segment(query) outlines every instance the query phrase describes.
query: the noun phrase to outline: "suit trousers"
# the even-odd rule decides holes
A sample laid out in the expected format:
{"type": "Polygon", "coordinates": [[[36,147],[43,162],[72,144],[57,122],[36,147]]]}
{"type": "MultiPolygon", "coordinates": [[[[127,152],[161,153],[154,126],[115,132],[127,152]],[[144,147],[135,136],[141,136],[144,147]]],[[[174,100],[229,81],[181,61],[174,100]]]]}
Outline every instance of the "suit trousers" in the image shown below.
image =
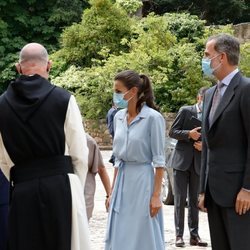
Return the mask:
{"type": "Polygon", "coordinates": [[[184,226],[185,208],[187,196],[188,193],[188,224],[191,237],[192,236],[198,236],[198,220],[199,211],[197,206],[198,200],[199,179],[199,175],[195,171],[193,163],[188,170],[182,171],[174,169],[174,196],[175,222],[176,236],[182,237],[184,232],[184,226]]]}
{"type": "Polygon", "coordinates": [[[206,198],[206,205],[208,212],[208,217],[212,248],[214,250],[250,250],[250,211],[243,215],[238,215],[235,211],[235,207],[228,208],[222,207],[217,204],[213,199],[209,191],[209,188],[207,187],[206,195],[205,200],[206,198]]]}

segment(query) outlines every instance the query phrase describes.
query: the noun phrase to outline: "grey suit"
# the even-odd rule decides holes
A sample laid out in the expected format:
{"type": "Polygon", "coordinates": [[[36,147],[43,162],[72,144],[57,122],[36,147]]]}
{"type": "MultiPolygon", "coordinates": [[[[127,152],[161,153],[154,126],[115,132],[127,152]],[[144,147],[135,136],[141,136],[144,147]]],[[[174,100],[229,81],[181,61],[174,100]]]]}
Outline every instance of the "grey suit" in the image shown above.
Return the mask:
{"type": "Polygon", "coordinates": [[[175,191],[174,195],[175,211],[175,218],[176,236],[183,237],[184,227],[184,216],[187,194],[188,189],[188,223],[191,236],[198,236],[198,210],[197,206],[199,182],[199,178],[201,155],[199,151],[195,149],[193,145],[194,141],[188,138],[188,132],[194,128],[191,123],[190,120],[192,116],[197,117],[197,113],[196,104],[191,106],[185,106],[180,109],[174,122],[173,123],[169,133],[169,136],[178,140],[175,149],[173,153],[172,165],[174,169],[174,187],[175,191]]]}
{"type": "Polygon", "coordinates": [[[201,175],[201,192],[206,192],[205,199],[205,204],[208,209],[208,216],[213,250],[250,250],[250,211],[244,215],[240,216],[236,213],[234,208],[237,195],[241,188],[250,189],[250,93],[250,78],[245,78],[238,72],[233,78],[226,90],[216,111],[210,126],[209,125],[208,119],[216,86],[207,90],[204,98],[203,119],[203,132],[202,130],[203,141],[201,175]]]}

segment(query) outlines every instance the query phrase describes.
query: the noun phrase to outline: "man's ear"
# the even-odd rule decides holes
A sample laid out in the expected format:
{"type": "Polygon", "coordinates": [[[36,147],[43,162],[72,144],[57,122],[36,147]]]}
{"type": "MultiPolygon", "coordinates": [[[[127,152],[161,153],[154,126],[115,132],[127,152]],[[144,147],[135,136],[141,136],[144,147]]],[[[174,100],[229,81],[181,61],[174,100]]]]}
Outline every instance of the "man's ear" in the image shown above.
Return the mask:
{"type": "Polygon", "coordinates": [[[22,71],[20,63],[16,63],[15,65],[16,69],[19,74],[22,74],[22,71]]]}
{"type": "Polygon", "coordinates": [[[220,61],[221,63],[226,60],[228,61],[227,55],[224,51],[222,54],[221,52],[221,56],[220,61]]]}
{"type": "Polygon", "coordinates": [[[51,68],[52,64],[52,61],[50,59],[47,64],[47,68],[46,71],[49,72],[51,68]]]}

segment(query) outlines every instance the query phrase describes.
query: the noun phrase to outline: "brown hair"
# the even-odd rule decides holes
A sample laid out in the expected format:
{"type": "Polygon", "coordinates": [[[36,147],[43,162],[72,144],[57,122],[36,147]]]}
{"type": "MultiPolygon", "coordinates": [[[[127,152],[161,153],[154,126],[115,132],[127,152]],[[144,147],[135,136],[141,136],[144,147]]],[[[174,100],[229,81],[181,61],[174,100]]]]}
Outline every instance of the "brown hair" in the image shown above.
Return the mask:
{"type": "Polygon", "coordinates": [[[136,107],[139,113],[141,109],[144,102],[145,103],[151,108],[158,110],[154,102],[154,96],[150,80],[146,75],[142,74],[138,74],[137,72],[130,70],[126,70],[119,73],[115,76],[114,80],[118,80],[122,82],[127,89],[131,89],[133,87],[137,87],[138,89],[138,96],[137,94],[138,99],[136,107]]]}

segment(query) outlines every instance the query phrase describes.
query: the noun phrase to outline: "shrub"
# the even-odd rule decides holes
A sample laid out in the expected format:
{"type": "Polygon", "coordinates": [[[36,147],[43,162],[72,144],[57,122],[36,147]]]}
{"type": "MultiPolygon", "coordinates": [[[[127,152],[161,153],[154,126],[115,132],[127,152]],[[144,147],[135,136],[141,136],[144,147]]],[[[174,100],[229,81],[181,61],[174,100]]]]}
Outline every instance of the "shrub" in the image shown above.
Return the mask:
{"type": "Polygon", "coordinates": [[[51,73],[55,76],[59,73],[57,72],[63,71],[71,64],[83,67],[88,67],[95,63],[97,60],[101,60],[110,54],[119,54],[120,51],[125,51],[129,48],[121,43],[121,39],[125,38],[129,39],[130,35],[130,24],[131,20],[123,10],[110,2],[110,0],[91,0],[91,8],[85,10],[82,17],[82,21],[80,23],[76,23],[65,29],[62,34],[61,41],[62,49],[56,52],[52,57],[55,61],[55,66],[56,70],[51,73]],[[103,51],[109,52],[104,55],[103,51]]]}
{"type": "Polygon", "coordinates": [[[184,44],[178,43],[176,37],[169,32],[166,17],[150,15],[146,18],[137,21],[131,28],[134,37],[131,40],[123,39],[123,43],[129,47],[129,52],[123,52],[119,55],[110,55],[109,58],[99,61],[99,66],[98,64],[89,68],[80,68],[72,67],[59,77],[55,78],[54,82],[71,90],[77,97],[83,114],[88,118],[103,118],[111,104],[113,79],[117,72],[126,69],[132,69],[150,76],[152,80],[156,98],[156,103],[160,105],[162,111],[177,111],[180,105],[193,102],[195,99],[197,89],[209,83],[203,80],[200,67],[200,54],[197,52],[194,44],[188,43],[184,44]]]}

